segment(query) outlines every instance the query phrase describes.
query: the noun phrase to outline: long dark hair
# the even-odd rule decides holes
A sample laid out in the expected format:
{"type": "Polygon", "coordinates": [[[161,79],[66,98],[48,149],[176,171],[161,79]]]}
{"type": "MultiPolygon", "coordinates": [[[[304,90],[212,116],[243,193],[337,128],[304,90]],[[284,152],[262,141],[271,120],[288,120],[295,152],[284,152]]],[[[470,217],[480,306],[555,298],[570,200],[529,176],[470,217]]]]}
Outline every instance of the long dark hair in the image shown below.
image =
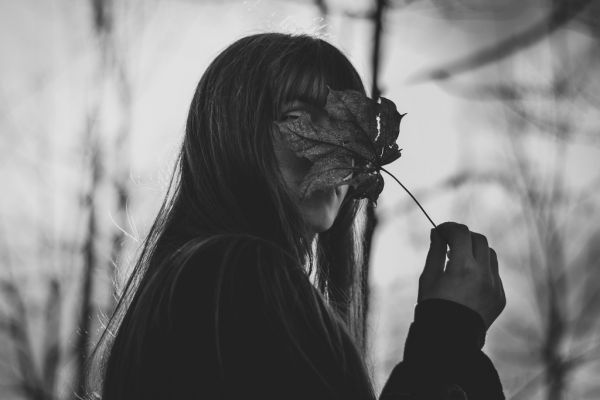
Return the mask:
{"type": "Polygon", "coordinates": [[[286,100],[298,99],[324,107],[328,88],[365,91],[359,75],[346,57],[335,47],[323,40],[305,35],[266,33],[245,37],[233,43],[218,55],[201,78],[192,100],[181,150],[165,199],[145,240],[132,272],[125,285],[117,306],[94,351],[94,357],[101,353],[95,378],[102,377],[102,391],[106,399],[113,399],[118,376],[125,365],[122,360],[144,331],[144,322],[150,312],[144,302],[158,294],[151,292],[177,268],[173,261],[188,258],[203,240],[220,235],[248,235],[272,243],[305,268],[306,275],[314,280],[314,293],[306,299],[306,314],[315,320],[336,354],[341,353],[354,382],[363,382],[364,392],[375,398],[367,365],[366,334],[364,309],[367,280],[364,273],[365,263],[362,246],[362,228],[367,200],[345,199],[332,227],[311,241],[306,224],[285,186],[276,162],[271,135],[274,121],[281,117],[281,106],[286,100]]]}

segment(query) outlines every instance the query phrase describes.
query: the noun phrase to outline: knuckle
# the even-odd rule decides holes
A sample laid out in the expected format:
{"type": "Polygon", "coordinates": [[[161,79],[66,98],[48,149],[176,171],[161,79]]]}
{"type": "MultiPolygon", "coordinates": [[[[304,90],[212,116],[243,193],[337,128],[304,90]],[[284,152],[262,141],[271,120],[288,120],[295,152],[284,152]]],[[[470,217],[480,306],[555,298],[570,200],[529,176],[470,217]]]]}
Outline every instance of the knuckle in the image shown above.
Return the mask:
{"type": "Polygon", "coordinates": [[[457,271],[460,277],[467,280],[475,282],[479,282],[483,277],[479,270],[475,266],[474,261],[473,263],[469,262],[466,262],[464,267],[459,269],[457,271]]]}
{"type": "Polygon", "coordinates": [[[497,254],[494,249],[490,248],[490,260],[492,261],[491,263],[497,271],[499,264],[497,254]]]}
{"type": "Polygon", "coordinates": [[[452,276],[458,279],[462,280],[471,279],[471,272],[469,269],[463,268],[457,268],[452,271],[452,276]]]}
{"type": "Polygon", "coordinates": [[[473,256],[469,255],[470,256],[467,256],[464,262],[466,269],[467,269],[478,275],[482,275],[482,270],[479,266],[477,261],[473,256]]]}
{"type": "Polygon", "coordinates": [[[483,234],[475,232],[471,232],[471,236],[472,240],[476,241],[480,244],[485,245],[486,247],[488,246],[488,242],[487,238],[483,234]]]}
{"type": "Polygon", "coordinates": [[[466,225],[452,221],[447,221],[437,226],[443,229],[447,229],[451,231],[468,231],[468,227],[466,225]]]}
{"type": "Polygon", "coordinates": [[[456,225],[458,230],[465,232],[469,232],[469,229],[467,225],[458,223],[456,225]]]}

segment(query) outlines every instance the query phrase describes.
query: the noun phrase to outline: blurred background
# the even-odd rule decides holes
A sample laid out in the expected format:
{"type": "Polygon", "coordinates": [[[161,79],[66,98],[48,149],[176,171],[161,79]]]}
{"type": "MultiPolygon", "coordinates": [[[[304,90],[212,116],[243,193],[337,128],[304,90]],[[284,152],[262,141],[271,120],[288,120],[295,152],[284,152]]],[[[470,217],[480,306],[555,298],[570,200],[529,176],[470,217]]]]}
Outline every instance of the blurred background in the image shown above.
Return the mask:
{"type": "MultiPolygon", "coordinates": [[[[388,168],[413,192],[436,223],[456,220],[485,235],[498,254],[508,305],[489,332],[484,349],[497,366],[508,399],[600,399],[600,1],[580,0],[312,0],[259,0],[237,1],[177,0],[1,0],[0,5],[0,180],[0,399],[76,399],[80,392],[82,364],[114,304],[115,282],[125,276],[139,244],[158,210],[184,129],[186,114],[197,82],[212,59],[232,41],[249,34],[270,31],[314,34],[340,47],[359,70],[369,93],[378,93],[393,100],[404,116],[398,141],[403,156],[388,168]]],[[[373,236],[370,269],[369,355],[378,394],[394,364],[401,360],[404,341],[416,301],[417,283],[429,244],[430,224],[413,201],[394,181],[385,176],[386,186],[376,209],[377,223],[373,236]]]]}

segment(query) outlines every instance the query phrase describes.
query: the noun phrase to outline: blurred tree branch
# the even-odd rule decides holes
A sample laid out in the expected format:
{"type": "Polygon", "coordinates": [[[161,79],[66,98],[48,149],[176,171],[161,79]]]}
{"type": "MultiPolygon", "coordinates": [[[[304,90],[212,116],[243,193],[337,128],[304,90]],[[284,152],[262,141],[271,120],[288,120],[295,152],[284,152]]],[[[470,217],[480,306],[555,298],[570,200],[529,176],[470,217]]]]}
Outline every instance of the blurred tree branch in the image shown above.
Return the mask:
{"type": "Polygon", "coordinates": [[[95,73],[95,81],[98,86],[91,105],[88,110],[83,138],[83,146],[87,153],[84,169],[89,175],[87,183],[84,187],[82,195],[82,208],[87,211],[87,219],[82,248],[83,264],[80,278],[79,307],[77,321],[77,335],[73,351],[77,359],[74,380],[74,388],[73,395],[75,400],[84,398],[86,394],[86,377],[88,356],[91,343],[91,322],[93,311],[94,284],[100,259],[96,248],[99,241],[99,230],[97,214],[98,210],[98,193],[105,171],[99,128],[100,114],[104,85],[110,60],[109,42],[113,27],[113,7],[112,0],[90,0],[90,6],[92,21],[92,28],[99,50],[98,55],[99,59],[95,73]]]}
{"type": "Polygon", "coordinates": [[[567,24],[590,4],[592,0],[562,0],[552,2],[552,7],[548,15],[525,30],[507,38],[491,46],[480,50],[472,54],[442,66],[421,72],[409,78],[408,82],[417,83],[432,80],[446,80],[458,74],[496,62],[534,44],[567,24]]]}

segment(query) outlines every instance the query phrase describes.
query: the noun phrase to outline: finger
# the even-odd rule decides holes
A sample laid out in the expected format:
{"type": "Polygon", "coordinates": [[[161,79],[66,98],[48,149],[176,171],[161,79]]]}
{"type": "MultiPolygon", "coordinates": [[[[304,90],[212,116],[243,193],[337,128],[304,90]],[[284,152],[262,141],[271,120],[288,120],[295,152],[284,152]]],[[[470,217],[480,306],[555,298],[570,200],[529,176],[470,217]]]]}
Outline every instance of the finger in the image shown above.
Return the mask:
{"type": "Polygon", "coordinates": [[[501,305],[501,309],[504,309],[506,305],[506,297],[502,280],[499,274],[499,269],[497,255],[494,249],[490,248],[491,268],[494,279],[494,284],[500,289],[502,302],[501,305]]]}
{"type": "Polygon", "coordinates": [[[502,298],[501,309],[504,310],[506,306],[507,302],[505,293],[502,281],[500,279],[499,283],[502,296],[502,298]]]}
{"type": "Polygon", "coordinates": [[[466,260],[473,257],[472,252],[471,234],[467,226],[453,222],[445,222],[437,226],[441,236],[447,241],[450,251],[448,256],[449,260],[449,264],[447,268],[451,268],[457,266],[464,267],[469,263],[463,262],[466,260]]]}
{"type": "Polygon", "coordinates": [[[495,284],[502,284],[501,281],[499,274],[499,271],[497,255],[494,249],[489,247],[490,267],[492,274],[493,279],[495,284]]]}
{"type": "Polygon", "coordinates": [[[430,239],[431,241],[429,250],[427,255],[424,269],[422,275],[424,279],[433,279],[443,272],[445,261],[447,244],[439,233],[433,228],[430,233],[430,239]]]}
{"type": "Polygon", "coordinates": [[[489,268],[490,266],[490,253],[487,238],[483,235],[479,233],[475,232],[471,232],[472,252],[474,257],[478,264],[480,264],[484,267],[489,268]]]}

